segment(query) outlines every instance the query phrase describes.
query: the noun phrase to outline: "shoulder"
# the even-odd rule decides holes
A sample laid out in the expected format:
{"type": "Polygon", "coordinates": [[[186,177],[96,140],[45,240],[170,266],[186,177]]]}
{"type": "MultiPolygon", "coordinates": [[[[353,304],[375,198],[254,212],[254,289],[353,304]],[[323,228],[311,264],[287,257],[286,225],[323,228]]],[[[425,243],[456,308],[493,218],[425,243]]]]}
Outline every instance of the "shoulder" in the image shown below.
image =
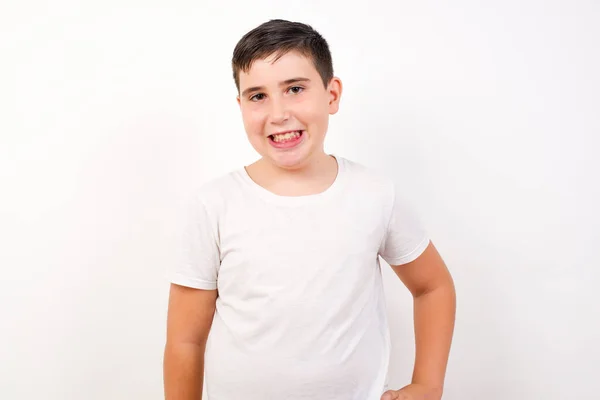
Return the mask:
{"type": "Polygon", "coordinates": [[[387,174],[372,167],[367,166],[361,163],[345,158],[340,158],[344,164],[345,172],[348,178],[349,185],[353,190],[360,191],[364,195],[368,193],[374,195],[379,196],[392,202],[395,195],[396,187],[394,180],[387,174]]]}
{"type": "MultiPolygon", "coordinates": [[[[348,197],[365,203],[379,207],[389,220],[394,212],[399,213],[415,213],[417,208],[411,198],[412,194],[407,191],[407,186],[402,184],[401,178],[395,179],[390,174],[385,171],[366,166],[353,160],[343,159],[348,183],[348,197]]],[[[393,174],[397,177],[399,174],[393,174]]]]}
{"type": "Polygon", "coordinates": [[[238,197],[243,189],[243,183],[241,177],[241,173],[240,168],[229,172],[209,179],[209,180],[193,185],[190,195],[190,202],[195,206],[200,206],[210,213],[217,213],[222,210],[227,200],[238,197]]]}

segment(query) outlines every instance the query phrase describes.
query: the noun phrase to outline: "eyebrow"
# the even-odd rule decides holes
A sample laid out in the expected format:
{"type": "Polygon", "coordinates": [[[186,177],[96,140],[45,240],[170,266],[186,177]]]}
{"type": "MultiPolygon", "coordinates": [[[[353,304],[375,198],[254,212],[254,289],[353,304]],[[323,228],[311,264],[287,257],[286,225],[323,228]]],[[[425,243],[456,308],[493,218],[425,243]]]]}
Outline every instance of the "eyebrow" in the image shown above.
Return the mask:
{"type": "MultiPolygon", "coordinates": [[[[286,86],[294,83],[305,82],[310,82],[310,79],[302,77],[298,77],[294,78],[288,79],[279,83],[279,86],[286,86]]],[[[246,89],[242,92],[242,96],[246,97],[245,96],[252,92],[264,90],[264,86],[258,86],[254,87],[251,87],[246,89]]]]}

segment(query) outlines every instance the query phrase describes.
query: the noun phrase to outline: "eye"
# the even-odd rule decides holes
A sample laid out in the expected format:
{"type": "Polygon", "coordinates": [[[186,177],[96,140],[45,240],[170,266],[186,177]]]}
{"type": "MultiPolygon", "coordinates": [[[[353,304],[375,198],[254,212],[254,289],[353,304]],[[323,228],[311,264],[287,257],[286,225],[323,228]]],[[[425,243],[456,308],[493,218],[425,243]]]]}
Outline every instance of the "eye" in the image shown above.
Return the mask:
{"type": "Polygon", "coordinates": [[[296,94],[297,94],[303,91],[305,89],[302,87],[298,86],[294,86],[288,89],[291,93],[296,94]]]}
{"type": "Polygon", "coordinates": [[[253,102],[259,101],[263,99],[264,99],[265,95],[262,93],[258,93],[250,97],[250,101],[255,101],[253,102]]]}

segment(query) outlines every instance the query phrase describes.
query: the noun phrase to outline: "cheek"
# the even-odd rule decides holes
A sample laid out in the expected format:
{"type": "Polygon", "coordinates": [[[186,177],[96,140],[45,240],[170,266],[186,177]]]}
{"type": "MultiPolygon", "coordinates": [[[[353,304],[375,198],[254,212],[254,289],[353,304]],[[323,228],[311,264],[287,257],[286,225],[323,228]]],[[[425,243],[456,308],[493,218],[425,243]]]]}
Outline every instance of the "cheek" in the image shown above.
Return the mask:
{"type": "Polygon", "coordinates": [[[311,106],[308,106],[303,109],[301,118],[304,119],[305,123],[313,125],[317,125],[321,126],[327,123],[328,119],[328,110],[327,106],[319,102],[313,102],[311,106]]]}
{"type": "Polygon", "coordinates": [[[262,130],[264,123],[264,116],[259,110],[247,109],[242,111],[242,118],[246,129],[249,134],[254,134],[258,133],[262,130]]]}

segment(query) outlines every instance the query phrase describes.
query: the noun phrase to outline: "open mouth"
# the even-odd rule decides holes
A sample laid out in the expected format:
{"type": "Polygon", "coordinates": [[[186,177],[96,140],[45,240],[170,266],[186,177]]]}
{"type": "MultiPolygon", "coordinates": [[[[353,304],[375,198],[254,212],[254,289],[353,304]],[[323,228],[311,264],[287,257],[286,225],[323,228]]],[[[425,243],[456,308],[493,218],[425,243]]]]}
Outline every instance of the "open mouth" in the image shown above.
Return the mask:
{"type": "Polygon", "coordinates": [[[305,131],[299,130],[297,131],[288,132],[281,134],[269,135],[269,139],[274,142],[277,143],[283,143],[292,141],[296,140],[300,138],[304,132],[305,131]]]}
{"type": "Polygon", "coordinates": [[[302,139],[304,134],[304,130],[299,130],[297,131],[292,131],[284,133],[279,134],[269,135],[269,139],[270,143],[276,147],[281,148],[287,148],[292,147],[300,143],[302,139]]]}

